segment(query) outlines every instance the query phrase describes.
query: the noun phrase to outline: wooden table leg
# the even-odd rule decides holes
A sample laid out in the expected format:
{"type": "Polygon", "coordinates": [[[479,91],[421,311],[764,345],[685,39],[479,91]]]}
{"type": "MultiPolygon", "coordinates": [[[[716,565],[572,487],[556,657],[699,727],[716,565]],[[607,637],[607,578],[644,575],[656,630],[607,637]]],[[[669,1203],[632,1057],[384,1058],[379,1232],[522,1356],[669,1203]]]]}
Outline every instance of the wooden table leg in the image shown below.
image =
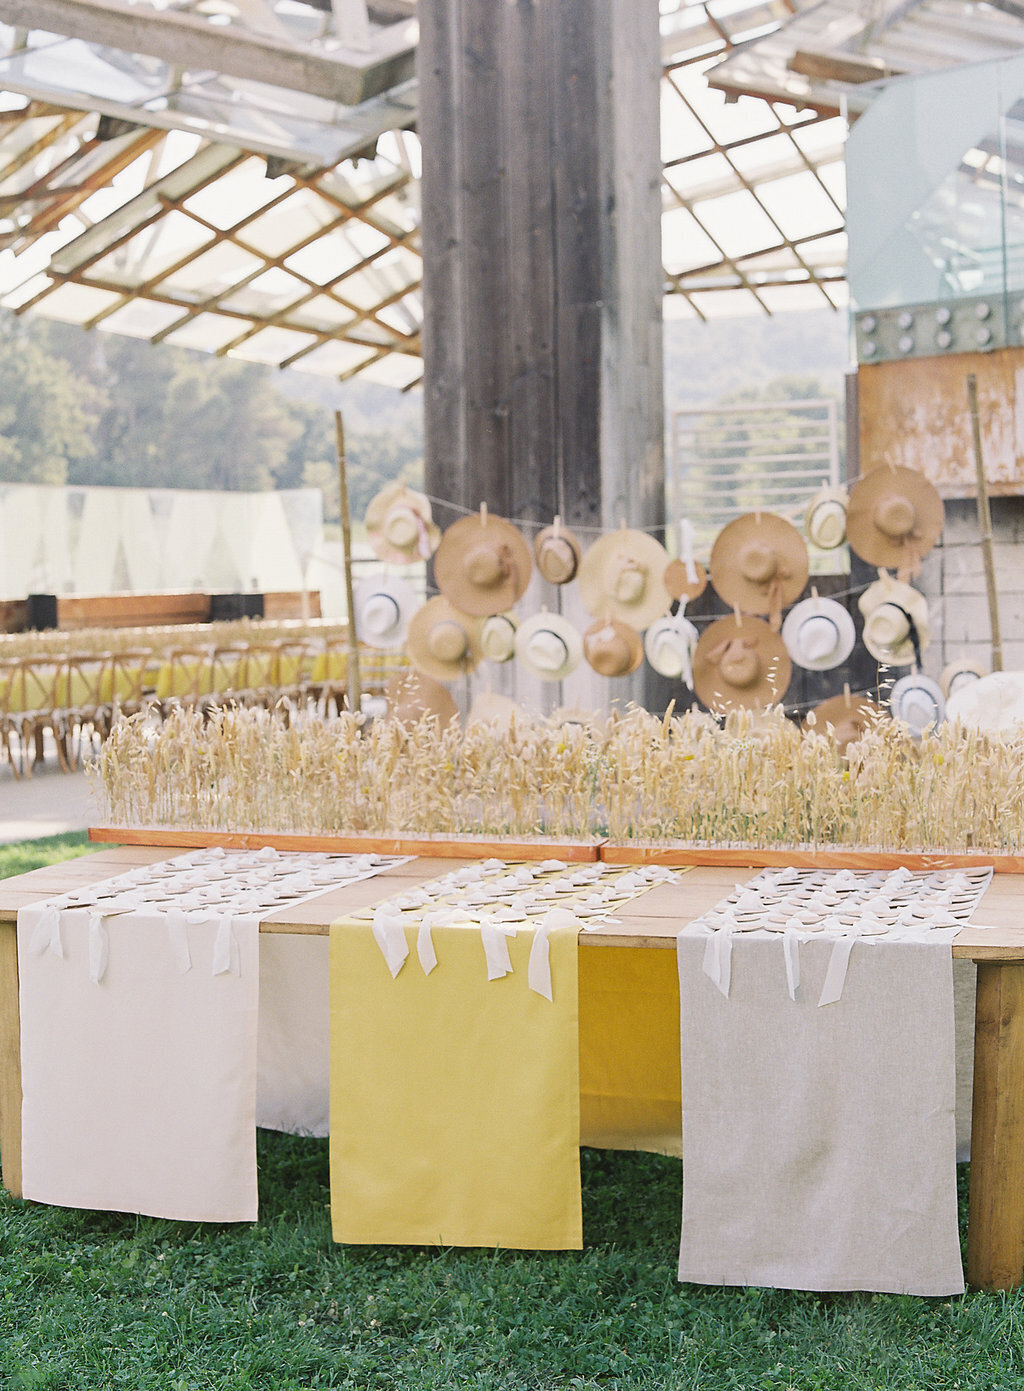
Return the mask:
{"type": "Polygon", "coordinates": [[[978,962],[977,975],[973,1113],[972,1124],[969,1219],[967,1253],[967,1282],[982,1289],[1013,1289],[1024,1283],[1024,1018],[1024,963],[978,962]]]}
{"type": "Polygon", "coordinates": [[[21,1077],[19,991],[16,925],[10,922],[0,922],[0,1163],[3,1183],[12,1196],[22,1197],[21,1130],[22,1084],[21,1077]]]}

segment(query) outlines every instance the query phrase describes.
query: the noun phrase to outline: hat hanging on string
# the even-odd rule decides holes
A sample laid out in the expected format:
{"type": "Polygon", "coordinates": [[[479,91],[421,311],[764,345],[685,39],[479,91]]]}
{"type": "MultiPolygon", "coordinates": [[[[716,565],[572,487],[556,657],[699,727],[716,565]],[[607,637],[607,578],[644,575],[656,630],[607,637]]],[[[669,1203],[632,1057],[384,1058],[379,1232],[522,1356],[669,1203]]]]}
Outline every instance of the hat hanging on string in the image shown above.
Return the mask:
{"type": "Polygon", "coordinates": [[[854,649],[856,636],[854,620],[846,608],[832,599],[821,598],[813,588],[811,597],[795,604],[788,612],[781,628],[781,636],[794,663],[804,669],[820,671],[835,668],[845,662],[854,649]]]}
{"type": "Polygon", "coordinates": [[[410,584],[399,578],[388,578],[381,581],[363,579],[355,587],[353,598],[357,640],[376,649],[389,650],[399,647],[405,642],[409,624],[422,601],[410,584]]]}
{"type": "Polygon", "coordinates": [[[882,571],[878,580],[869,585],[858,601],[858,606],[864,617],[863,642],[870,654],[881,664],[891,666],[921,665],[922,655],[930,640],[927,599],[920,591],[882,571]]]}
{"type": "Polygon", "coordinates": [[[489,616],[483,620],[480,631],[480,644],[482,655],[486,660],[498,663],[503,663],[511,660],[515,653],[515,637],[519,622],[518,617],[513,611],[489,616]]]}
{"type": "Polygon", "coordinates": [[[825,485],[811,499],[804,513],[804,534],[808,544],[819,550],[831,550],[840,547],[846,540],[849,495],[845,489],[825,485]]]}
{"type": "Polygon", "coordinates": [[[403,671],[390,678],[385,689],[388,716],[406,725],[417,725],[424,717],[433,717],[441,728],[445,728],[458,714],[456,703],[447,688],[434,678],[419,671],[403,671]]]}
{"type": "Polygon", "coordinates": [[[851,549],[868,564],[896,570],[898,579],[908,580],[920,573],[922,559],[935,544],[944,524],[943,500],[934,486],[919,470],[882,464],[856,481],[851,488],[847,516],[847,536],[851,549]]]}
{"type": "Polygon", "coordinates": [[[482,504],[479,512],[459,519],[445,530],[434,558],[434,572],[438,588],[461,612],[481,617],[503,612],[512,607],[525,592],[529,583],[532,566],[530,547],[520,530],[510,522],[489,513],[486,504],[482,504]]]}
{"type": "Polygon", "coordinates": [[[526,724],[529,718],[524,708],[510,697],[490,691],[482,691],[474,694],[466,721],[467,726],[474,724],[487,724],[498,730],[507,730],[514,719],[526,724]]]}
{"type": "Polygon", "coordinates": [[[930,727],[939,725],[945,717],[946,703],[939,684],[930,677],[916,671],[897,680],[892,689],[889,702],[893,718],[906,726],[911,734],[918,738],[930,727]]]}
{"type": "Polygon", "coordinates": [[[632,625],[613,618],[598,619],[583,633],[583,650],[589,665],[600,675],[610,678],[628,676],[637,670],[642,663],[644,650],[640,635],[632,625]]]}
{"type": "Polygon", "coordinates": [[[964,685],[949,696],[946,708],[947,721],[995,738],[1003,735],[1018,736],[1024,729],[1024,671],[996,671],[964,685]]]}
{"type": "Polygon", "coordinates": [[[640,631],[669,610],[672,600],[663,580],[670,558],[663,545],[655,538],[641,531],[623,526],[619,529],[605,533],[583,554],[578,577],[579,592],[585,607],[595,617],[617,619],[640,631]]]}
{"type": "Polygon", "coordinates": [[[396,482],[387,485],[374,496],[367,508],[365,523],[369,543],[380,559],[393,564],[408,564],[427,559],[436,550],[441,538],[440,530],[433,521],[430,501],[425,495],[396,482]]]}
{"type": "Polygon", "coordinates": [[[783,517],[767,512],[751,512],[727,524],[717,537],[712,550],[710,565],[712,585],[724,602],[744,613],[767,615],[774,632],[780,629],[782,610],[794,601],[805,588],[809,572],[809,559],[806,545],[798,529],[783,517]]]}
{"type": "Polygon", "coordinates": [[[953,695],[967,685],[991,673],[990,669],[979,662],[966,658],[948,663],[940,673],[939,684],[947,703],[953,695]]]}
{"type": "Polygon", "coordinates": [[[480,661],[480,620],[458,611],[444,595],[429,599],[411,619],[406,644],[407,653],[412,664],[425,673],[441,681],[451,681],[472,671],[480,661]]]}
{"type": "Polygon", "coordinates": [[[692,523],[684,517],[678,521],[679,545],[679,556],[668,563],[662,580],[671,598],[679,601],[681,613],[688,602],[699,597],[706,588],[708,580],[706,570],[694,557],[695,529],[692,523]]]}
{"type": "Polygon", "coordinates": [[[696,626],[680,613],[675,616],[660,618],[648,627],[644,637],[644,647],[648,663],[659,674],[673,680],[680,679],[685,686],[692,686],[692,657],[699,635],[696,626]]]}
{"type": "Polygon", "coordinates": [[[581,560],[582,550],[580,543],[572,531],[562,525],[560,517],[556,516],[552,525],[541,530],[534,541],[534,560],[538,571],[543,579],[554,585],[562,585],[570,582],[576,577],[581,560]]]}
{"type": "Polygon", "coordinates": [[[563,679],[579,666],[583,653],[582,636],[572,623],[560,614],[544,610],[526,619],[519,625],[515,637],[515,654],[517,662],[528,672],[541,680],[554,681],[563,679]]]}
{"type": "Polygon", "coordinates": [[[779,701],[784,695],[790,681],[792,666],[790,657],[780,636],[764,620],[747,615],[735,614],[716,620],[704,630],[695,648],[693,659],[693,689],[703,704],[716,713],[739,708],[762,709],[779,701]]]}
{"type": "Polygon", "coordinates": [[[831,697],[815,706],[804,718],[803,727],[826,736],[830,731],[840,754],[845,754],[849,745],[858,740],[866,733],[889,720],[888,712],[880,705],[863,694],[852,694],[847,686],[842,694],[831,697]]]}

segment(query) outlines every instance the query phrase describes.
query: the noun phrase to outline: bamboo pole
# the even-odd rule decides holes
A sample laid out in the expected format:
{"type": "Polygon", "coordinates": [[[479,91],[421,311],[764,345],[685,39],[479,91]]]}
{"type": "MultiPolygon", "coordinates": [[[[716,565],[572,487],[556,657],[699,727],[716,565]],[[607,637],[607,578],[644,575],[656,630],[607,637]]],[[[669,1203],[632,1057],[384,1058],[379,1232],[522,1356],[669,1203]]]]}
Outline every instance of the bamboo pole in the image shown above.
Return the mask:
{"type": "Polygon", "coordinates": [[[999,672],[1003,669],[1001,636],[994,562],[992,528],[988,494],[984,468],[979,417],[976,376],[972,373],[967,376],[967,389],[971,420],[977,482],[977,508],[986,581],[992,646],[992,669],[999,672]]]}
{"type": "Polygon", "coordinates": [[[352,564],[351,519],[347,479],[347,465],[343,419],[340,410],[334,413],[339,481],[339,498],[346,600],[348,616],[348,655],[346,675],[349,708],[356,714],[361,709],[361,687],[357,638],[356,634],[352,564]]]}

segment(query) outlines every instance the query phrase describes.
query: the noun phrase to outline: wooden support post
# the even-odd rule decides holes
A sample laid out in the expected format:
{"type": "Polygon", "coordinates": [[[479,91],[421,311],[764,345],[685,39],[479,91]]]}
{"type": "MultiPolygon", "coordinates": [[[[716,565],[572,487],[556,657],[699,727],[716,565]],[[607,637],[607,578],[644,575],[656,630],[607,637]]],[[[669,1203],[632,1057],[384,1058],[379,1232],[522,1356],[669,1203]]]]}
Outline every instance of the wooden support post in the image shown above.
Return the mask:
{"type": "Polygon", "coordinates": [[[0,922],[0,1162],[3,1184],[12,1196],[21,1197],[22,1191],[21,1144],[21,1115],[22,1097],[20,1043],[19,985],[16,926],[13,922],[0,922]]]}
{"type": "Polygon", "coordinates": [[[357,715],[361,708],[361,686],[355,611],[352,564],[351,519],[347,479],[347,466],[344,430],[342,412],[335,411],[336,444],[339,475],[339,497],[346,600],[348,616],[348,651],[346,677],[349,708],[357,715]]]}
{"type": "Polygon", "coordinates": [[[973,446],[976,466],[977,492],[977,506],[988,601],[992,649],[992,671],[1001,671],[1003,667],[1001,633],[994,561],[992,527],[982,448],[977,392],[977,377],[972,373],[967,376],[967,388],[972,427],[973,446]]]}
{"type": "Polygon", "coordinates": [[[1024,1040],[1024,963],[978,962],[967,1274],[968,1284],[985,1289],[1014,1289],[1024,1282],[1024,1040]]]}

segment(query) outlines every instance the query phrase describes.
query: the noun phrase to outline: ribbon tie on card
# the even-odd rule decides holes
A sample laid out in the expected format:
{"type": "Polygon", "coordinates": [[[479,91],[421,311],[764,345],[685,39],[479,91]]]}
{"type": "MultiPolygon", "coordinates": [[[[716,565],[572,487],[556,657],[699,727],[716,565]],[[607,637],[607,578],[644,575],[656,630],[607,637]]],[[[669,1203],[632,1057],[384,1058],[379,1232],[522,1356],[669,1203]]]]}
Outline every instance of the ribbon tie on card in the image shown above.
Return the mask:
{"type": "Polygon", "coordinates": [[[396,978],[409,954],[402,913],[385,905],[374,910],[372,926],[373,935],[384,957],[392,978],[396,978]]]}
{"type": "Polygon", "coordinates": [[[431,933],[431,928],[438,917],[443,921],[444,915],[426,913],[423,917],[417,935],[417,954],[422,969],[425,975],[429,975],[438,963],[431,933]]]}
{"type": "Polygon", "coordinates": [[[61,911],[57,906],[49,905],[42,910],[33,930],[31,940],[31,950],[39,955],[48,952],[62,959],[64,955],[63,943],[61,933],[61,911]]]}
{"type": "Polygon", "coordinates": [[[241,970],[239,949],[233,926],[233,914],[225,913],[219,917],[214,943],[212,967],[212,974],[216,976],[226,974],[239,975],[241,970]]]}
{"type": "Polygon", "coordinates": [[[480,933],[487,964],[487,980],[492,981],[513,973],[508,947],[508,938],[517,936],[516,925],[498,922],[493,919],[486,919],[480,922],[480,933]]]}
{"type": "Polygon", "coordinates": [[[719,928],[710,934],[707,940],[702,966],[704,972],[725,998],[729,996],[731,980],[731,960],[734,928],[730,925],[719,928]]]}
{"type": "Polygon", "coordinates": [[[819,1007],[838,1002],[842,995],[853,945],[857,938],[857,933],[852,931],[835,939],[818,1003],[819,1007]]]}
{"type": "Polygon", "coordinates": [[[554,928],[575,926],[580,929],[581,923],[569,909],[555,907],[544,916],[535,932],[528,963],[528,986],[533,991],[553,1003],[549,935],[554,928]]]}
{"type": "Polygon", "coordinates": [[[101,913],[91,913],[89,918],[88,935],[89,978],[91,983],[98,984],[103,980],[109,961],[109,935],[101,913]]]}

